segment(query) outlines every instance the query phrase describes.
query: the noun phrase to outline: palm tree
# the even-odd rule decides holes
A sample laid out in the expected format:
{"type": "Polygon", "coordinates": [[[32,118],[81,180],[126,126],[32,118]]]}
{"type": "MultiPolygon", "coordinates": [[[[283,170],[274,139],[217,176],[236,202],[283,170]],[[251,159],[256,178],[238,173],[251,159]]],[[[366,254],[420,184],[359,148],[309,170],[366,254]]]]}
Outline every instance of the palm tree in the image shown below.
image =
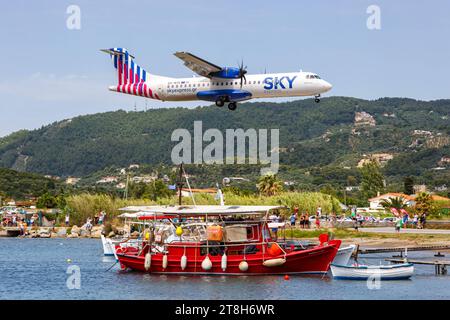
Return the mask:
{"type": "Polygon", "coordinates": [[[283,187],[282,182],[278,180],[276,175],[272,174],[268,174],[261,177],[258,182],[257,187],[260,193],[265,195],[268,196],[272,196],[281,191],[283,187]]]}
{"type": "Polygon", "coordinates": [[[388,199],[384,199],[380,202],[381,206],[385,208],[390,209],[394,208],[398,210],[407,208],[407,204],[405,202],[403,198],[399,197],[391,197],[388,199]]]}
{"type": "Polygon", "coordinates": [[[418,194],[416,198],[415,199],[415,208],[417,213],[421,216],[425,213],[429,214],[434,209],[433,202],[431,195],[425,192],[421,192],[423,193],[418,194]]]}

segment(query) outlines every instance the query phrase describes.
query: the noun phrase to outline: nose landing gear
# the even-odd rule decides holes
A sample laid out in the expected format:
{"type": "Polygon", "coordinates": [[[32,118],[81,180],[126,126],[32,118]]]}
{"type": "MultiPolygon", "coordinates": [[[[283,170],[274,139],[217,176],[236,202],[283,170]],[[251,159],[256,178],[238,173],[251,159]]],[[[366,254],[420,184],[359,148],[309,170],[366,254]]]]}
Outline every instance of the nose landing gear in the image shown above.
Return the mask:
{"type": "Polygon", "coordinates": [[[319,94],[315,96],[315,102],[318,103],[320,102],[320,94],[319,94]]]}

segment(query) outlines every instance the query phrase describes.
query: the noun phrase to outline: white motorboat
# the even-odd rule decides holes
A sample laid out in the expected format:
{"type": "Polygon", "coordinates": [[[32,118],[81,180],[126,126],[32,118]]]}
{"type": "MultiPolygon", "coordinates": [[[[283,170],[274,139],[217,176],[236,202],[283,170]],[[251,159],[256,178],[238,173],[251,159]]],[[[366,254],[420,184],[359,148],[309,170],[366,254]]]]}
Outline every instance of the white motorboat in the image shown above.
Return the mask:
{"type": "Polygon", "coordinates": [[[101,239],[103,248],[103,251],[105,256],[115,256],[115,245],[119,243],[120,243],[120,241],[116,241],[118,242],[114,243],[113,239],[107,238],[103,235],[101,235],[101,239]]]}
{"type": "Polygon", "coordinates": [[[411,277],[414,272],[414,268],[413,264],[409,263],[402,263],[404,264],[391,265],[369,266],[365,265],[351,266],[339,265],[331,264],[331,271],[334,278],[339,279],[362,280],[372,279],[387,280],[396,280],[407,279],[411,277]]]}
{"type": "Polygon", "coordinates": [[[350,245],[348,246],[339,248],[339,249],[333,261],[333,264],[337,265],[341,265],[345,266],[349,264],[348,263],[350,259],[352,254],[356,248],[356,245],[350,245]]]}

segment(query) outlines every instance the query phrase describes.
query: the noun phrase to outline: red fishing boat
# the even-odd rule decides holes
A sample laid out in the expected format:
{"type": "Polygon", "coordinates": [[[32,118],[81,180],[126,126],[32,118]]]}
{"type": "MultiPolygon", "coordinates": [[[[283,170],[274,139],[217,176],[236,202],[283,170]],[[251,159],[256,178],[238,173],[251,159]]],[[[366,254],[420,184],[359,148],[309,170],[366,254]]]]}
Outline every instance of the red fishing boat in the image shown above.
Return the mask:
{"type": "Polygon", "coordinates": [[[283,208],[276,206],[171,206],[143,207],[126,207],[124,210],[141,212],[139,219],[145,222],[142,239],[133,246],[116,246],[116,253],[122,269],[128,269],[150,273],[198,275],[202,274],[215,275],[253,275],[323,273],[327,272],[341,244],[341,240],[328,240],[327,235],[322,235],[320,244],[315,246],[304,246],[298,242],[278,238],[277,225],[270,225],[269,212],[283,208]]]}

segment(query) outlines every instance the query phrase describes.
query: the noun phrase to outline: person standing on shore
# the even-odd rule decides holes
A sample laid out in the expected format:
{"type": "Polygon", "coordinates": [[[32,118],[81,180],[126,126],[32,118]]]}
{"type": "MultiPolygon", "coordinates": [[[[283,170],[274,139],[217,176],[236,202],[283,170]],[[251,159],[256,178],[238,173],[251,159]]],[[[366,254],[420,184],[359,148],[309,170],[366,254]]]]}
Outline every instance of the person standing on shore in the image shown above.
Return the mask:
{"type": "Polygon", "coordinates": [[[101,211],[99,216],[98,223],[100,225],[102,225],[105,217],[106,215],[107,214],[103,211],[101,211]]]}
{"type": "Polygon", "coordinates": [[[302,213],[299,220],[299,224],[301,229],[305,228],[304,227],[305,216],[304,213],[302,213]]]}
{"type": "Polygon", "coordinates": [[[403,226],[403,219],[399,218],[398,219],[395,225],[395,229],[398,234],[403,226]]]}
{"type": "Polygon", "coordinates": [[[424,229],[426,224],[426,212],[425,212],[421,215],[420,219],[421,223],[421,228],[424,229]]]}
{"type": "Polygon", "coordinates": [[[305,217],[305,227],[308,229],[310,229],[310,223],[309,216],[308,212],[306,212],[305,217]]]}
{"type": "Polygon", "coordinates": [[[68,212],[65,216],[65,224],[67,228],[69,225],[70,217],[68,212]]]}
{"type": "Polygon", "coordinates": [[[417,213],[415,214],[414,215],[413,220],[413,224],[416,229],[418,226],[418,217],[417,213]]]}
{"type": "Polygon", "coordinates": [[[291,227],[295,227],[296,221],[296,216],[294,212],[293,212],[290,217],[290,223],[291,227]]]}
{"type": "Polygon", "coordinates": [[[319,214],[316,214],[315,219],[315,221],[316,229],[320,229],[320,218],[319,214]]]}
{"type": "Polygon", "coordinates": [[[405,227],[406,229],[408,221],[409,220],[409,216],[407,212],[405,211],[407,210],[402,209],[403,215],[403,224],[405,227]]]}

